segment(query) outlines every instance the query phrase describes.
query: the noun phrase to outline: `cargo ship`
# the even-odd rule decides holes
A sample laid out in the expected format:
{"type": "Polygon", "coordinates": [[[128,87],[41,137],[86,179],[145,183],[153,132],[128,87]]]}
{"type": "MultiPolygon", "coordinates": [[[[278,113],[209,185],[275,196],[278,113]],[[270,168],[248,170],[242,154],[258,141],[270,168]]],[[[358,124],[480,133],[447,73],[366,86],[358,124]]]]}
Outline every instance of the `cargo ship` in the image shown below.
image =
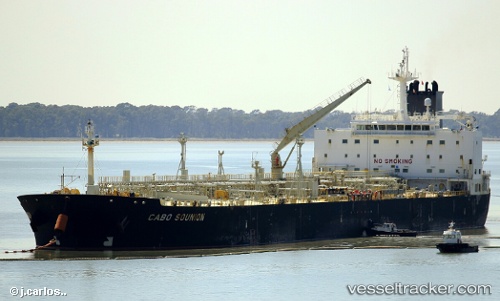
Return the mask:
{"type": "Polygon", "coordinates": [[[17,196],[28,217],[36,242],[36,250],[167,250],[238,247],[362,237],[375,223],[392,223],[418,233],[441,230],[452,220],[462,229],[481,228],[485,225],[490,201],[489,172],[483,170],[482,137],[474,117],[461,113],[448,116],[442,110],[442,92],[435,81],[426,85],[417,80],[417,74],[409,71],[408,63],[409,53],[405,47],[399,68],[389,76],[398,82],[400,109],[391,113],[367,112],[353,116],[349,129],[314,128],[314,155],[311,171],[303,171],[301,161],[302,134],[352,95],[371,82],[362,78],[328,98],[300,122],[285,130],[284,137],[271,153],[271,172],[266,172],[258,161],[252,161],[252,171],[244,175],[225,174],[220,160],[218,174],[189,175],[185,158],[187,138],[181,134],[178,141],[181,145],[181,157],[177,174],[169,176],[134,176],[126,169],[120,177],[100,177],[99,181],[94,180],[94,152],[100,141],[90,120],[86,126],[86,137],[81,141],[88,154],[88,181],[85,194],[67,187],[62,179],[61,189],[48,193],[17,196]],[[295,172],[285,173],[283,170],[295,150],[297,161],[295,172]],[[279,152],[292,142],[294,146],[283,162],[279,152]]]}

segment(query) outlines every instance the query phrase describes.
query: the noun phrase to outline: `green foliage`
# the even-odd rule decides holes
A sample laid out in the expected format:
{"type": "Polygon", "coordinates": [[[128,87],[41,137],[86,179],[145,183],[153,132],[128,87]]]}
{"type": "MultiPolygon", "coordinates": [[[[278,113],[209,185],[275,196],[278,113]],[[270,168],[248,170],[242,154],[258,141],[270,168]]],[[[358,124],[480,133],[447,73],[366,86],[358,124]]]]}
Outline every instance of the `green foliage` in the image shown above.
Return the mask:
{"type": "MultiPolygon", "coordinates": [[[[249,113],[229,108],[214,109],[210,110],[191,106],[182,107],[176,106],[156,106],[150,105],[137,107],[128,103],[121,103],[114,107],[85,107],[70,105],[60,106],[35,103],[24,105],[12,103],[5,107],[0,107],[0,137],[9,138],[47,138],[52,137],[65,138],[80,137],[87,120],[92,119],[96,127],[96,131],[102,138],[177,138],[181,132],[192,138],[221,139],[278,139],[284,135],[284,130],[299,122],[311,112],[294,113],[275,110],[263,112],[256,110],[249,113]]],[[[482,113],[473,113],[478,121],[484,137],[500,138],[500,110],[491,116],[482,113]]],[[[351,114],[340,111],[334,111],[317,123],[316,127],[322,129],[328,127],[333,128],[348,127],[351,119],[351,114]]],[[[314,129],[310,129],[303,136],[307,138],[312,138],[314,129]]]]}

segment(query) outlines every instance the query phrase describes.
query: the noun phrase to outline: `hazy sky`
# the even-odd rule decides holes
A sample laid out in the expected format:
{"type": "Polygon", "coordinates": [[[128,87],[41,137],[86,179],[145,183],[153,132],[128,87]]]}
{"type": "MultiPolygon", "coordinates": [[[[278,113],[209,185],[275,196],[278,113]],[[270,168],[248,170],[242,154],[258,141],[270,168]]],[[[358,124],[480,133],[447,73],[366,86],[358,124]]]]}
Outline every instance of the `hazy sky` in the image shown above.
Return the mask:
{"type": "Polygon", "coordinates": [[[500,1],[461,1],[457,0],[381,1],[370,0],[328,1],[186,1],[87,1],[24,1],[0,0],[0,107],[13,102],[23,104],[39,102],[44,104],[94,106],[114,106],[125,101],[135,105],[196,106],[210,109],[228,107],[245,111],[260,110],[304,111],[313,107],[360,77],[370,78],[374,84],[364,88],[337,109],[347,112],[378,108],[384,110],[397,108],[396,85],[386,77],[402,59],[402,50],[406,45],[410,51],[410,69],[420,72],[422,81],[436,80],[444,94],[444,110],[455,109],[493,114],[500,108],[498,77],[500,70],[500,1]]]}

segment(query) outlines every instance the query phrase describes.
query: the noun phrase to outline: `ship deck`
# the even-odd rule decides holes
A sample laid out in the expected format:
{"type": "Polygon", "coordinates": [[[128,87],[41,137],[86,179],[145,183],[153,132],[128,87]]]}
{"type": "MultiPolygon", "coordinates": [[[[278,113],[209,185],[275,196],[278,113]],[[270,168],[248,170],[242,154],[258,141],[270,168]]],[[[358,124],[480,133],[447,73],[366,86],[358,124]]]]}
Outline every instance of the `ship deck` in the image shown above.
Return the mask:
{"type": "MultiPolygon", "coordinates": [[[[390,176],[386,172],[342,171],[337,171],[332,172],[314,173],[308,172],[298,176],[294,173],[285,174],[285,178],[280,180],[272,180],[270,173],[260,174],[257,180],[254,174],[206,175],[191,175],[183,178],[178,176],[159,176],[155,175],[147,176],[122,177],[116,176],[99,178],[98,195],[159,199],[161,206],[168,206],[204,207],[213,206],[248,206],[337,202],[423,198],[452,197],[456,196],[467,195],[468,191],[432,191],[408,187],[405,179],[390,176]]],[[[65,188],[61,191],[56,191],[53,193],[79,194],[78,190],[65,188]]]]}

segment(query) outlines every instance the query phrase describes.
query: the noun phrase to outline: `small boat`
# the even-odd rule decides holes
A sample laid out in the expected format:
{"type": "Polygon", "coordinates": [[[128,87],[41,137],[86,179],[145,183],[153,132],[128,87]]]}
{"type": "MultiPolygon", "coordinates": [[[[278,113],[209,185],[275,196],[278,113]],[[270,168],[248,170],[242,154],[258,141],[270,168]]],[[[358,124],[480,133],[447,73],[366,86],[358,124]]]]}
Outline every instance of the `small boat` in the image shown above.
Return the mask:
{"type": "Polygon", "coordinates": [[[370,230],[372,236],[407,236],[414,237],[418,234],[416,233],[418,232],[407,229],[398,229],[395,223],[391,223],[388,222],[381,224],[374,224],[372,228],[370,230]]]}
{"type": "Polygon", "coordinates": [[[454,222],[450,222],[448,230],[443,231],[443,243],[436,244],[436,248],[442,253],[465,253],[478,252],[478,246],[473,246],[462,242],[461,233],[459,230],[454,229],[454,222]]]}

